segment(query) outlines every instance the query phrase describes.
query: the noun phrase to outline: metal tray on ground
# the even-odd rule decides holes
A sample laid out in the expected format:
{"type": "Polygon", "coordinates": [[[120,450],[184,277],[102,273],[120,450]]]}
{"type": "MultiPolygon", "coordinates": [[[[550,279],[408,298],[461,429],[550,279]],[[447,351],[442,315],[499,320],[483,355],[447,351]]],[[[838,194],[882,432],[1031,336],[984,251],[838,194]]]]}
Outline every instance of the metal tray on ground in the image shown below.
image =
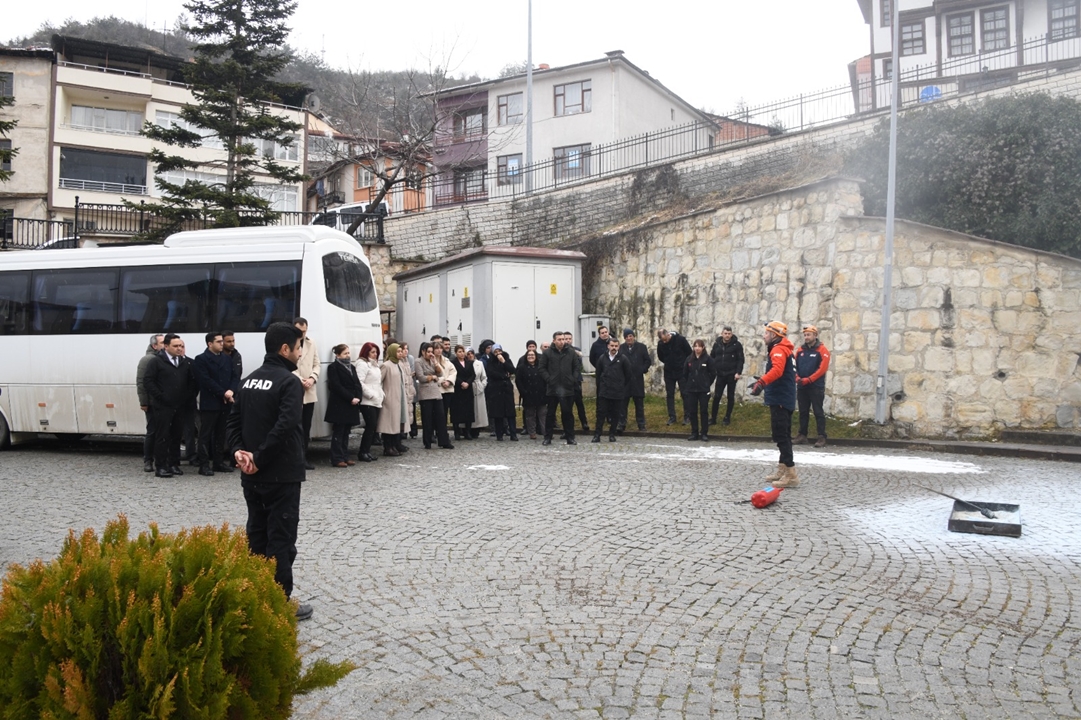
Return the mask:
{"type": "Polygon", "coordinates": [[[970,505],[961,501],[955,501],[948,524],[948,529],[953,532],[1015,537],[1020,537],[1022,533],[1019,505],[975,501],[971,503],[988,510],[996,517],[988,518],[970,505]]]}

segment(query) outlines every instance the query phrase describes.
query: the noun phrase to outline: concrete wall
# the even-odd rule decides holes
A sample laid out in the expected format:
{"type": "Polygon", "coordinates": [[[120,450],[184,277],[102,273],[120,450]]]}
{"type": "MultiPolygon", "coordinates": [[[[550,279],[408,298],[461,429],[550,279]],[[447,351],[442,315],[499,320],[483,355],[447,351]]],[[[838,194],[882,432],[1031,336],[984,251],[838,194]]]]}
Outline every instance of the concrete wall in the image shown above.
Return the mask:
{"type": "MultiPolygon", "coordinates": [[[[776,318],[787,323],[797,345],[801,326],[815,323],[834,358],[827,379],[827,409],[837,415],[872,420],[874,413],[883,269],[884,220],[862,217],[862,200],[855,180],[835,179],[735,203],[585,242],[579,248],[589,255],[585,268],[585,312],[609,314],[614,327],[632,326],[653,350],[657,327],[675,328],[691,339],[701,337],[711,343],[722,325],[731,324],[747,349],[747,376],[763,372],[765,352],[760,336],[763,323],[776,318]]],[[[890,345],[891,432],[901,436],[973,436],[1001,428],[1081,427],[1081,261],[900,221],[896,231],[890,345]]],[[[662,387],[658,367],[651,376],[655,391],[662,387]]]]}

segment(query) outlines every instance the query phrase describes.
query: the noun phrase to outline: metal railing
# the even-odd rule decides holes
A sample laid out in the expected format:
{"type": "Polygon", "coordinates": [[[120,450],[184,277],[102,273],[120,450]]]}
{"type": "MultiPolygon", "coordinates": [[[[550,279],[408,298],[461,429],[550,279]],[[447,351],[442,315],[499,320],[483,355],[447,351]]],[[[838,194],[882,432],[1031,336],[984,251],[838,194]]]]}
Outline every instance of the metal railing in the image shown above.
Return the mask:
{"type": "MultiPolygon", "coordinates": [[[[891,100],[890,78],[871,75],[856,82],[810,92],[754,106],[741,106],[721,120],[721,129],[699,122],[672,127],[601,145],[585,146],[575,155],[550,158],[508,171],[491,172],[488,167],[447,170],[428,178],[430,205],[436,207],[521,196],[529,192],[545,191],[645,167],[706,154],[723,147],[743,144],[758,138],[808,130],[888,110],[891,100]]],[[[1051,41],[1050,34],[1030,38],[1009,48],[963,56],[903,69],[900,75],[900,107],[908,107],[969,92],[992,89],[1047,74],[1062,67],[1081,65],[1081,37],[1051,41]]]]}
{"type": "Polygon", "coordinates": [[[148,190],[146,185],[107,182],[65,178],[59,178],[59,187],[64,189],[83,190],[115,194],[142,195],[148,194],[148,190]]]}
{"type": "Polygon", "coordinates": [[[14,217],[12,213],[0,211],[0,249],[29,249],[42,246],[48,243],[66,238],[74,238],[75,235],[72,222],[21,218],[14,217]]]}

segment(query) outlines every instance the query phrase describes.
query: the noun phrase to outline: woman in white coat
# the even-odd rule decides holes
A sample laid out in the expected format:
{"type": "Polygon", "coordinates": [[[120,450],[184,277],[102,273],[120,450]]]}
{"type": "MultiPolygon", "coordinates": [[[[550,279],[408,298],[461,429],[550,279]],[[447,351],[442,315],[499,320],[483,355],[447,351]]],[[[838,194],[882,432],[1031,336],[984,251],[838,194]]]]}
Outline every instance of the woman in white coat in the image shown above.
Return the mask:
{"type": "Polygon", "coordinates": [[[369,342],[363,346],[356,364],[357,376],[361,383],[362,395],[360,409],[364,422],[364,429],[358,454],[358,460],[362,462],[372,462],[377,459],[370,452],[375,438],[379,414],[384,398],[379,358],[380,350],[376,344],[369,342]]]}
{"type": "Polygon", "coordinates": [[[488,380],[484,364],[477,359],[472,348],[466,348],[466,361],[473,363],[476,377],[473,385],[474,401],[474,412],[475,418],[471,430],[471,437],[476,438],[480,436],[480,429],[489,425],[485,395],[488,380]]]}

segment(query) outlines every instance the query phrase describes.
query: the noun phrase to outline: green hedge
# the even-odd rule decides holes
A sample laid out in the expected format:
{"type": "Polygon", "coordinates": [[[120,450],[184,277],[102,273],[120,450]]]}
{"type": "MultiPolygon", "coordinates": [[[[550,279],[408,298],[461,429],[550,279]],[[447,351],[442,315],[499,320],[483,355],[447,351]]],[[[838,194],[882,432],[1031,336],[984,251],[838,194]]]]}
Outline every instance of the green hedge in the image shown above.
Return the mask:
{"type": "Polygon", "coordinates": [[[160,533],[155,525],[131,541],[125,516],[107,524],[100,541],[94,531],[70,532],[58,559],[9,567],[0,598],[0,718],[41,718],[288,718],[294,695],[332,685],[355,668],[351,663],[314,662],[305,673],[297,647],[295,609],[274,580],[273,562],[249,553],[245,536],[226,527],[188,529],[173,535],[160,533]]]}

